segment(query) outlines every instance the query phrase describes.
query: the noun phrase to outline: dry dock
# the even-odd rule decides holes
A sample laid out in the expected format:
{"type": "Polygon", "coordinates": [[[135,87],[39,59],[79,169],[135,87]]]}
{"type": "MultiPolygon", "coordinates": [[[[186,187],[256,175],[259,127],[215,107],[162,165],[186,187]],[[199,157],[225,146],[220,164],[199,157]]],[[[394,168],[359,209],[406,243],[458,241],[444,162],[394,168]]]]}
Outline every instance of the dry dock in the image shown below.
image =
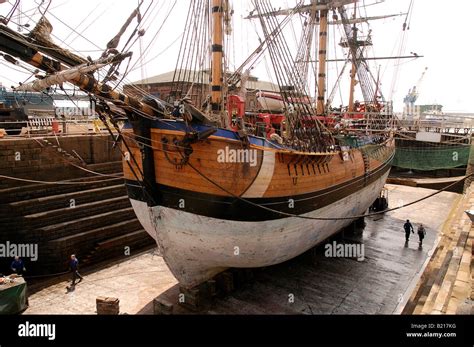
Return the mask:
{"type": "MultiPolygon", "coordinates": [[[[325,256],[324,245],[318,247],[293,260],[275,266],[254,270],[252,280],[224,297],[214,299],[202,312],[214,314],[382,314],[400,313],[409,299],[439,241],[438,237],[453,206],[459,202],[459,194],[444,192],[414,206],[389,213],[381,217],[366,219],[367,225],[363,234],[345,234],[344,238],[335,238],[336,242],[360,243],[364,245],[365,257],[363,261],[346,258],[330,258],[325,256]],[[403,224],[405,219],[410,219],[415,227],[422,222],[427,228],[427,235],[422,249],[419,249],[416,235],[412,235],[409,245],[405,246],[403,224]]],[[[153,314],[153,299],[158,297],[173,303],[173,313],[194,313],[178,305],[179,287],[161,257],[152,250],[93,272],[85,273],[85,280],[72,291],[68,291],[66,280],[36,292],[28,298],[30,306],[24,314],[92,314],[96,312],[95,299],[100,296],[120,298],[120,312],[131,314],[153,314]]],[[[431,190],[402,186],[388,185],[390,207],[404,204],[430,194],[431,190]]]]}
{"type": "Polygon", "coordinates": [[[474,185],[471,185],[453,209],[442,231],[438,245],[425,270],[403,311],[404,314],[474,314],[473,305],[474,296],[473,285],[474,264],[473,259],[473,251],[474,229],[471,221],[465,211],[474,209],[474,185]]]}
{"type": "MultiPolygon", "coordinates": [[[[90,134],[53,137],[11,138],[0,139],[0,234],[2,239],[16,244],[33,243],[38,245],[38,261],[27,261],[28,276],[34,277],[60,273],[67,269],[67,260],[72,253],[77,253],[81,260],[81,265],[89,265],[123,256],[125,246],[129,247],[132,253],[154,245],[154,241],[145,231],[136,217],[128,197],[122,176],[121,153],[106,134],[90,134]]],[[[0,273],[9,273],[10,258],[0,258],[0,273]]]]}

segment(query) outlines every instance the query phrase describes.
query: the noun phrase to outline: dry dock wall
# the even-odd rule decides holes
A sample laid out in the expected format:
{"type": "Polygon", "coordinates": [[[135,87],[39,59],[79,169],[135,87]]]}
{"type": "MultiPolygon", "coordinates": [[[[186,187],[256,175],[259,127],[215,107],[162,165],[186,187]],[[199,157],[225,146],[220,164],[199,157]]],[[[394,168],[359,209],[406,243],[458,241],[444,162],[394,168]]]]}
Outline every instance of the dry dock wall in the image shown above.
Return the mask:
{"type": "MultiPolygon", "coordinates": [[[[94,135],[82,135],[84,136],[52,137],[47,137],[40,139],[14,138],[0,140],[0,175],[11,176],[19,178],[44,181],[54,181],[79,177],[83,177],[85,172],[66,162],[70,161],[76,164],[83,164],[77,155],[87,164],[96,164],[122,160],[119,148],[114,148],[110,136],[94,135]]],[[[0,189],[8,188],[25,184],[17,181],[0,178],[0,189]]]]}
{"type": "MultiPolygon", "coordinates": [[[[70,254],[76,253],[83,264],[96,264],[127,255],[125,249],[131,255],[145,248],[152,246],[154,242],[143,229],[137,219],[131,206],[121,177],[98,176],[77,168],[79,166],[103,174],[121,175],[120,153],[108,136],[93,135],[93,136],[58,137],[59,145],[54,137],[43,139],[0,139],[0,175],[31,180],[51,182],[74,179],[74,184],[62,185],[15,181],[5,178],[0,178],[0,243],[29,244],[38,244],[38,260],[34,262],[26,260],[29,275],[41,275],[63,272],[67,267],[67,261],[70,254]]],[[[0,256],[0,273],[10,273],[9,266],[12,258],[0,256]]]]}

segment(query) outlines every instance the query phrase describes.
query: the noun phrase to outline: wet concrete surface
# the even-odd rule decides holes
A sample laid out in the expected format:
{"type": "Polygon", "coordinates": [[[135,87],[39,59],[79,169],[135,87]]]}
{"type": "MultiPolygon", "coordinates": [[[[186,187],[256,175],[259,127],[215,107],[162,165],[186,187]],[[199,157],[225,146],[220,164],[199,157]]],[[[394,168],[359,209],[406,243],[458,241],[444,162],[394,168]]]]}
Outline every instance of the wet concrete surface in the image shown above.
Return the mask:
{"type": "Polygon", "coordinates": [[[168,269],[162,257],[160,257],[155,249],[147,251],[135,256],[128,260],[119,262],[94,272],[90,273],[80,271],[84,278],[82,282],[78,284],[71,290],[70,281],[62,281],[36,292],[29,297],[29,307],[23,314],[96,314],[96,298],[100,296],[120,298],[120,313],[136,314],[142,311],[153,312],[153,306],[148,306],[158,294],[178,283],[168,269]]]}
{"type": "MultiPolygon", "coordinates": [[[[223,298],[215,299],[203,313],[216,314],[386,314],[400,313],[436,244],[440,232],[453,204],[459,195],[454,193],[444,192],[418,204],[380,216],[367,218],[364,233],[346,232],[327,243],[364,244],[364,259],[325,257],[325,243],[297,258],[282,264],[254,271],[254,279],[223,298]],[[418,237],[413,233],[407,246],[402,224],[409,218],[416,229],[419,223],[423,223],[428,231],[421,250],[418,246],[418,237]]],[[[62,282],[36,292],[29,299],[30,306],[24,314],[95,314],[95,297],[102,296],[119,297],[121,313],[136,314],[153,314],[153,298],[160,296],[166,297],[172,302],[177,302],[179,287],[163,260],[155,251],[149,251],[125,261],[85,275],[85,280],[72,291],[67,291],[68,282],[62,282]]],[[[434,191],[426,189],[403,186],[388,185],[390,207],[395,207],[428,195],[434,191]]],[[[176,304],[175,313],[191,313],[176,304]]]]}

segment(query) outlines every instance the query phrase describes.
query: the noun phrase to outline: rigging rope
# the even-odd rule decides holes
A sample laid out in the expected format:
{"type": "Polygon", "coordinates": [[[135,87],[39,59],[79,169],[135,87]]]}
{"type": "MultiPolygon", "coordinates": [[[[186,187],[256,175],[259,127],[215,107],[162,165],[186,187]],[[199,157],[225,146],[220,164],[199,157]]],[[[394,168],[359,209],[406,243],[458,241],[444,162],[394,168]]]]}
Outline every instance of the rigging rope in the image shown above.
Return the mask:
{"type": "Polygon", "coordinates": [[[474,176],[474,173],[463,177],[463,178],[439,190],[424,197],[403,205],[393,208],[378,212],[370,213],[348,217],[311,217],[302,215],[298,215],[276,210],[260,204],[255,203],[239,196],[229,191],[220,185],[216,182],[209,178],[188,162],[187,164],[202,177],[209,182],[226,193],[237,199],[250,205],[274,213],[289,217],[293,217],[302,219],[317,220],[324,220],[328,221],[339,220],[351,220],[383,214],[401,209],[418,203],[439,194],[444,191],[465,180],[470,177],[474,176]]]}
{"type": "MultiPolygon", "coordinates": [[[[401,40],[398,52],[398,56],[402,56],[405,51],[406,51],[406,47],[408,42],[407,38],[410,27],[411,18],[413,10],[414,0],[411,0],[407,12],[404,23],[403,23],[402,27],[401,40]]],[[[394,67],[395,67],[392,79],[392,83],[390,93],[390,99],[396,91],[397,85],[401,59],[400,58],[394,61],[394,67]]]]}
{"type": "Polygon", "coordinates": [[[111,179],[98,180],[83,182],[60,181],[46,181],[36,180],[26,179],[15,177],[4,175],[0,175],[0,178],[17,181],[39,184],[48,184],[55,185],[53,184],[64,185],[71,185],[88,184],[92,184],[102,182],[106,182],[118,179],[121,177],[109,178],[111,179]]]}
{"type": "MultiPolygon", "coordinates": [[[[154,97],[146,91],[132,84],[129,85],[140,95],[144,97],[154,97]]],[[[47,48],[55,50],[61,50],[57,48],[44,47],[44,46],[32,43],[25,39],[21,41],[26,45],[33,48],[47,48]]],[[[59,18],[57,18],[54,14],[50,13],[51,17],[52,16],[62,23],[67,27],[74,31],[75,30],[59,18]]],[[[165,22],[169,17],[172,10],[176,4],[176,0],[175,0],[173,4],[166,17],[165,22]]],[[[122,78],[115,88],[117,88],[122,82],[131,83],[128,79],[122,78]]],[[[82,37],[96,47],[101,48],[100,47],[79,33],[78,35],[82,37]]],[[[137,112],[137,116],[138,115],[142,117],[149,118],[149,116],[141,113],[142,112],[137,112]]],[[[148,45],[147,50],[156,38],[159,31],[159,29],[149,46],[148,45]]],[[[57,37],[53,34],[52,36],[60,41],[63,41],[57,37]]],[[[24,14],[31,20],[32,20],[31,16],[24,14]]],[[[154,108],[152,108],[158,112],[160,111],[154,108]]],[[[102,74],[99,70],[98,73],[100,75],[102,74]]],[[[137,61],[133,66],[134,66],[139,62],[137,61]]],[[[164,25],[164,21],[160,28],[164,25]]],[[[103,51],[103,49],[100,49],[100,51],[103,51]]],[[[14,80],[13,82],[17,83],[14,80]]]]}
{"type": "Polygon", "coordinates": [[[15,12],[18,8],[20,4],[20,0],[16,0],[8,14],[4,17],[0,16],[0,22],[1,22],[6,25],[10,22],[15,12]]]}
{"type": "MultiPolygon", "coordinates": [[[[316,117],[315,110],[310,103],[300,101],[295,108],[294,104],[300,98],[306,98],[309,94],[308,87],[304,81],[304,72],[300,71],[301,67],[295,61],[284,35],[279,34],[271,37],[273,38],[268,44],[268,50],[282,98],[287,114],[286,120],[288,124],[286,141],[301,151],[330,151],[330,147],[334,144],[334,140],[323,124],[316,117]]],[[[273,11],[269,1],[258,1],[254,0],[253,3],[258,14],[262,29],[266,37],[270,37],[273,33],[281,27],[282,23],[272,16],[265,16],[264,14],[273,11]]],[[[299,2],[296,8],[286,16],[291,18],[305,3],[299,2]]]]}
{"type": "MultiPolygon", "coordinates": [[[[69,33],[64,39],[64,43],[72,34],[76,34],[79,28],[86,23],[88,18],[98,9],[101,4],[100,5],[100,1],[96,6],[96,7],[92,9],[78,25],[72,30],[69,33]]],[[[82,33],[89,28],[91,24],[97,21],[104,13],[103,11],[99,16],[92,20],[81,32],[82,33]]],[[[70,45],[79,35],[78,35],[69,42],[70,45]]]]}
{"type": "MultiPolygon", "coordinates": [[[[231,192],[204,174],[187,160],[187,165],[197,173],[197,174],[210,183],[232,197],[255,207],[263,209],[268,211],[274,213],[289,217],[313,220],[351,220],[383,214],[401,209],[413,205],[430,198],[450,188],[472,176],[474,176],[474,173],[463,177],[463,178],[441,189],[426,196],[406,204],[393,208],[382,211],[347,217],[311,217],[302,215],[298,215],[276,210],[261,204],[255,203],[231,192]]],[[[164,151],[164,150],[142,142],[134,138],[134,140],[144,146],[152,148],[153,150],[164,151]]],[[[178,153],[184,158],[183,154],[180,150],[178,153]]],[[[363,180],[364,176],[360,179],[363,180]]]]}
{"type": "Polygon", "coordinates": [[[189,7],[182,38],[171,84],[171,90],[166,101],[171,102],[177,101],[189,95],[194,86],[196,85],[195,95],[193,101],[197,104],[203,104],[208,92],[204,87],[208,82],[205,76],[204,68],[207,55],[210,53],[207,38],[209,35],[208,23],[210,19],[209,9],[205,0],[193,1],[193,5],[189,7]]]}
{"type": "Polygon", "coordinates": [[[47,5],[45,9],[43,11],[41,8],[47,0],[41,0],[41,3],[39,4],[36,2],[38,5],[38,13],[39,11],[43,18],[44,17],[46,13],[47,13],[52,1],[53,0],[49,0],[47,5]]]}

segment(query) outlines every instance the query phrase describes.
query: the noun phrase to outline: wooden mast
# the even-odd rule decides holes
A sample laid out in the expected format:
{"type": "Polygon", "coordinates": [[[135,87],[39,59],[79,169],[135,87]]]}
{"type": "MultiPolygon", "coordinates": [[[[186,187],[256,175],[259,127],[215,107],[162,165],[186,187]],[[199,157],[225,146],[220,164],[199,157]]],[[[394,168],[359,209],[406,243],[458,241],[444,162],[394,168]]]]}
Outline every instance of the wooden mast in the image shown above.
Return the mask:
{"type": "MultiPolygon", "coordinates": [[[[311,17],[313,21],[314,38],[316,38],[318,31],[319,14],[319,10],[317,10],[317,0],[311,0],[311,6],[312,4],[311,13],[311,17]]],[[[317,82],[316,84],[317,78],[317,68],[315,63],[314,67],[315,89],[315,101],[314,105],[317,107],[318,86],[317,82]]],[[[316,50],[316,46],[319,42],[315,42],[314,47],[315,52],[316,50]]],[[[316,63],[319,60],[315,60],[316,63]]],[[[308,61],[309,64],[312,61],[308,61]]]]}
{"type": "MultiPolygon", "coordinates": [[[[354,99],[355,87],[357,83],[356,78],[357,68],[356,61],[357,57],[353,57],[352,61],[351,78],[350,88],[349,95],[349,100],[348,111],[349,113],[354,112],[354,99]]],[[[357,29],[356,24],[354,24],[353,29],[353,33],[352,40],[357,41],[357,29]]],[[[354,2],[354,18],[356,17],[357,13],[357,2],[354,2]]]]}
{"type": "Polygon", "coordinates": [[[220,113],[222,107],[223,95],[223,36],[223,0],[212,0],[212,30],[213,28],[212,37],[212,45],[211,49],[212,53],[211,72],[211,111],[214,115],[220,113]]]}
{"type": "Polygon", "coordinates": [[[328,9],[323,9],[320,13],[320,19],[319,42],[319,50],[318,54],[319,58],[318,75],[318,83],[317,106],[317,115],[323,115],[325,112],[325,105],[326,83],[326,67],[327,45],[328,11],[329,13],[328,9]]]}

